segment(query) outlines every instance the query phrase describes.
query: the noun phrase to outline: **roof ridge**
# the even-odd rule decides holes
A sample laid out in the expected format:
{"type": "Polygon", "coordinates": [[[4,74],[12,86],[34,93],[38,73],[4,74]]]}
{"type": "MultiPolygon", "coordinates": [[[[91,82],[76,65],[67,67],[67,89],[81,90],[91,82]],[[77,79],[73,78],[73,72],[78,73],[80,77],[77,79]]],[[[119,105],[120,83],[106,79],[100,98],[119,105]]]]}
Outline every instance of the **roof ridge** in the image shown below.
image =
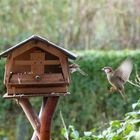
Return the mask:
{"type": "Polygon", "coordinates": [[[75,60],[77,56],[73,53],[67,50],[66,49],[59,46],[44,38],[38,35],[34,35],[36,34],[33,35],[22,41],[8,49],[1,53],[0,54],[0,59],[2,57],[6,57],[8,54],[9,53],[12,51],[13,51],[17,48],[25,44],[33,39],[39,39],[37,40],[41,41],[45,43],[48,43],[49,44],[57,49],[58,49],[68,56],[69,58],[75,60]]]}

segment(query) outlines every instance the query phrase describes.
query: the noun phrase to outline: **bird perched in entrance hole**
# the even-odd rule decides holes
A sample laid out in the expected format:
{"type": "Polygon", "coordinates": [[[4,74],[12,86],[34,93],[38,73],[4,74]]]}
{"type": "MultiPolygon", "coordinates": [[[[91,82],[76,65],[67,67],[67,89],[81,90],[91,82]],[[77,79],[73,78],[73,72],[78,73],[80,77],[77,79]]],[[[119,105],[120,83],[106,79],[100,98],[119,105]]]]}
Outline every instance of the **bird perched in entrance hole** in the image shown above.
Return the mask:
{"type": "Polygon", "coordinates": [[[104,67],[102,70],[106,73],[107,77],[107,78],[109,82],[112,86],[110,89],[110,92],[117,91],[119,91],[122,96],[124,99],[125,100],[126,100],[125,96],[124,85],[128,80],[129,82],[129,78],[132,71],[133,66],[132,61],[130,58],[126,58],[128,59],[124,60],[116,70],[114,70],[110,67],[104,67]]]}

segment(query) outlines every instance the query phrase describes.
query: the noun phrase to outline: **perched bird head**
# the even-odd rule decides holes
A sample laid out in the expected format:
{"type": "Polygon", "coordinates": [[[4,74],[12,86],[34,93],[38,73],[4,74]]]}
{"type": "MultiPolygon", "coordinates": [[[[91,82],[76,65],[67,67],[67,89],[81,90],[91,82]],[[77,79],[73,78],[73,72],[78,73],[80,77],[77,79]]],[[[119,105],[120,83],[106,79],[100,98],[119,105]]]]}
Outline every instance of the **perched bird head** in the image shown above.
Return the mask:
{"type": "Polygon", "coordinates": [[[114,70],[110,67],[105,67],[101,69],[103,70],[101,71],[103,71],[107,74],[114,72],[112,71],[114,70]]]}
{"type": "Polygon", "coordinates": [[[74,73],[74,72],[78,71],[79,67],[79,65],[74,63],[69,65],[70,71],[70,73],[74,73]]]}
{"type": "Polygon", "coordinates": [[[70,73],[73,73],[78,71],[80,73],[85,76],[88,76],[87,72],[86,74],[83,70],[81,70],[79,65],[75,63],[69,65],[70,73]]]}

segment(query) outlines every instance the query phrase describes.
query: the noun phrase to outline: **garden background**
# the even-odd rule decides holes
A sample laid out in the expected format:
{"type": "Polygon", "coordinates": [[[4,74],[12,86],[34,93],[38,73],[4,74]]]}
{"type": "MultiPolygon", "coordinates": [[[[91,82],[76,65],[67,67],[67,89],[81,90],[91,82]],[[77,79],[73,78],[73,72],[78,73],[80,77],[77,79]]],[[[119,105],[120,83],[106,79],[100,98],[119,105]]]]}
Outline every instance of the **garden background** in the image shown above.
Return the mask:
{"type": "MultiPolygon", "coordinates": [[[[72,82],[69,90],[71,94],[65,97],[61,97],[56,112],[55,112],[52,130],[52,135],[54,140],[65,139],[60,133],[63,127],[60,112],[62,113],[66,126],[73,125],[78,129],[82,131],[86,131],[95,128],[98,130],[104,129],[109,121],[123,118],[125,113],[131,111],[131,104],[135,102],[139,99],[139,89],[129,84],[125,85],[128,103],[125,103],[122,98],[117,92],[113,94],[109,94],[108,91],[109,84],[108,84],[104,73],[101,72],[101,68],[107,65],[111,65],[115,69],[126,57],[130,56],[135,64],[130,79],[135,80],[136,72],[140,73],[140,52],[139,48],[140,40],[140,0],[77,0],[26,0],[22,1],[12,0],[0,0],[0,51],[7,49],[34,34],[39,35],[46,38],[52,42],[73,52],[78,55],[78,59],[76,61],[80,66],[89,76],[83,76],[79,73],[74,73],[72,76],[72,82]]],[[[30,137],[33,131],[19,105],[14,101],[1,98],[0,101],[0,140],[28,140],[30,137]]],[[[3,85],[3,78],[5,61],[3,58],[0,62],[0,92],[2,97],[5,92],[5,88],[3,85]]],[[[41,99],[32,98],[33,103],[36,107],[38,111],[41,99]]]]}

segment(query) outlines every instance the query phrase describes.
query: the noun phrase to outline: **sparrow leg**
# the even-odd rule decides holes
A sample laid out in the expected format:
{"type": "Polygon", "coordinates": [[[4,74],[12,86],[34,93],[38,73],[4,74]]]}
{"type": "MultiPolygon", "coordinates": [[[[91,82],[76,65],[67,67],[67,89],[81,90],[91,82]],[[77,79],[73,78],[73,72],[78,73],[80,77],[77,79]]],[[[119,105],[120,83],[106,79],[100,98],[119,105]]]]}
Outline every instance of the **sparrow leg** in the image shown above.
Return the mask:
{"type": "Polygon", "coordinates": [[[115,87],[111,87],[109,90],[109,93],[112,93],[117,90],[116,89],[115,87]]]}

